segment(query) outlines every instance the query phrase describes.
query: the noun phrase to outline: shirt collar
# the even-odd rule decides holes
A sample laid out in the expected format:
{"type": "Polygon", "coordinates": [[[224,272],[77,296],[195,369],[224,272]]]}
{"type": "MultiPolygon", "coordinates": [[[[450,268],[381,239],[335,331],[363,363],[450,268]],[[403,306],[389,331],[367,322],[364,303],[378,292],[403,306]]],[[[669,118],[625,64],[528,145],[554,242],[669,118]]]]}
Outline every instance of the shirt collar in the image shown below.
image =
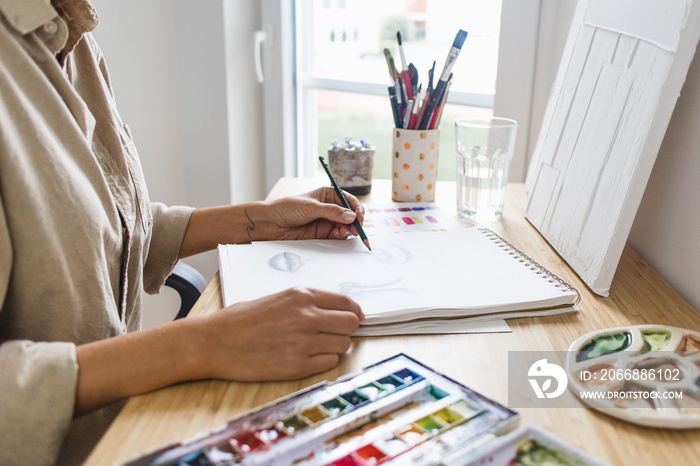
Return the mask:
{"type": "Polygon", "coordinates": [[[57,12],[50,4],[48,0],[0,0],[0,11],[13,28],[23,35],[31,32],[48,22],[52,20],[57,16],[57,12]]]}
{"type": "Polygon", "coordinates": [[[98,23],[98,17],[94,7],[88,0],[51,0],[51,3],[60,16],[66,23],[68,27],[68,39],[61,53],[61,57],[64,58],[72,51],[85,33],[94,31],[98,23]]]}
{"type": "Polygon", "coordinates": [[[0,0],[0,11],[12,27],[23,35],[37,30],[41,38],[49,45],[50,49],[60,53],[61,62],[74,49],[84,33],[93,31],[97,25],[98,21],[97,13],[91,3],[87,0],[0,0]],[[55,24],[48,24],[57,21],[59,15],[65,25],[57,28],[55,24]]]}

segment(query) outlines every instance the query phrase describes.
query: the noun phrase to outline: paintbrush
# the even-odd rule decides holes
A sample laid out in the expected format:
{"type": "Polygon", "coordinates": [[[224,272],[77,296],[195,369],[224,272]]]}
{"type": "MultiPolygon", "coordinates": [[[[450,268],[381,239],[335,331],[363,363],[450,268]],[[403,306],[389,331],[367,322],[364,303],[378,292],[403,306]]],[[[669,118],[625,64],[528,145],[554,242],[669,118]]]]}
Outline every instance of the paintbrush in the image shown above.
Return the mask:
{"type": "Polygon", "coordinates": [[[436,108],[430,125],[430,129],[438,129],[441,117],[441,116],[445,106],[449,90],[452,83],[452,74],[450,74],[450,78],[448,80],[447,85],[444,92],[443,91],[443,96],[440,102],[436,108]]]}
{"type": "Polygon", "coordinates": [[[388,48],[384,48],[384,53],[387,63],[388,68],[392,83],[395,83],[398,78],[398,72],[395,66],[395,62],[393,56],[391,52],[388,48]]]}
{"type": "Polygon", "coordinates": [[[397,39],[400,56],[401,61],[402,65],[402,73],[404,81],[406,85],[407,99],[413,100],[413,92],[412,88],[410,84],[411,80],[403,48],[401,36],[400,32],[397,32],[397,39]]]}
{"type": "Polygon", "coordinates": [[[419,74],[417,69],[413,63],[409,63],[408,68],[410,78],[411,82],[412,91],[414,96],[414,100],[417,101],[419,96],[417,92],[418,83],[419,79],[419,74]]]}
{"type": "Polygon", "coordinates": [[[419,84],[417,90],[415,94],[416,99],[413,106],[412,106],[410,118],[408,126],[408,129],[416,129],[415,126],[417,120],[420,103],[418,100],[421,92],[422,84],[419,84]]]}
{"type": "MultiPolygon", "coordinates": [[[[330,180],[333,187],[341,201],[344,207],[352,211],[352,209],[343,192],[332,173],[330,169],[323,156],[319,156],[319,160],[330,180]]],[[[364,231],[357,218],[353,221],[353,226],[354,226],[364,245],[371,251],[370,243],[364,231]]]]}
{"type": "Polygon", "coordinates": [[[427,91],[432,92],[433,88],[434,73],[435,69],[436,63],[434,60],[432,66],[429,72],[429,78],[427,91]]]}
{"type": "Polygon", "coordinates": [[[433,91],[433,80],[435,64],[434,60],[432,67],[428,72],[429,76],[428,86],[427,86],[425,95],[419,109],[413,128],[415,129],[419,129],[425,113],[427,109],[430,96],[433,91]]]}
{"type": "Polygon", "coordinates": [[[448,81],[453,66],[460,52],[462,46],[467,36],[467,31],[460,29],[457,34],[450,50],[440,78],[433,92],[431,92],[427,108],[420,123],[420,129],[427,129],[431,123],[436,106],[440,103],[448,81]]]}

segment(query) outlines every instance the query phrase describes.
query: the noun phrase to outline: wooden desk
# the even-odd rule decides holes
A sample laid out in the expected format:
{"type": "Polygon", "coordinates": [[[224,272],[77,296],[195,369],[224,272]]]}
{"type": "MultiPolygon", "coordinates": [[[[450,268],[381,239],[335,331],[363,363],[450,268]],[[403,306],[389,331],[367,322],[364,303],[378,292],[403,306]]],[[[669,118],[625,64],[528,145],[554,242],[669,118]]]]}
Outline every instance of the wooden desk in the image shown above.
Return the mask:
{"type": "MultiPolygon", "coordinates": [[[[242,383],[213,380],[181,384],[132,398],[88,459],[87,465],[105,465],[134,456],[178,439],[186,439],[201,431],[221,425],[233,416],[323,380],[332,380],[400,352],[408,355],[503,404],[507,404],[507,354],[509,350],[567,350],[571,342],[580,335],[600,328],[645,324],[662,324],[700,330],[700,314],[628,246],[625,250],[608,299],[594,295],[526,220],[522,212],[526,197],[524,185],[509,185],[506,209],[503,219],[488,226],[550,270],[577,288],[582,296],[579,314],[509,320],[512,334],[433,335],[357,338],[346,356],[335,369],[302,380],[272,383],[242,383]]],[[[696,461],[700,450],[700,434],[696,431],[677,431],[646,428],[623,422],[590,409],[518,409],[524,423],[534,423],[610,464],[678,464],[696,461]]],[[[327,180],[283,179],[270,192],[269,199],[305,192],[315,187],[327,184],[327,180]]],[[[222,307],[218,273],[193,309],[191,314],[200,315],[215,312],[222,307]]],[[[378,180],[364,201],[387,202],[391,199],[389,180],[378,180]]],[[[449,209],[454,209],[454,183],[441,183],[437,187],[437,203],[449,209]]]]}

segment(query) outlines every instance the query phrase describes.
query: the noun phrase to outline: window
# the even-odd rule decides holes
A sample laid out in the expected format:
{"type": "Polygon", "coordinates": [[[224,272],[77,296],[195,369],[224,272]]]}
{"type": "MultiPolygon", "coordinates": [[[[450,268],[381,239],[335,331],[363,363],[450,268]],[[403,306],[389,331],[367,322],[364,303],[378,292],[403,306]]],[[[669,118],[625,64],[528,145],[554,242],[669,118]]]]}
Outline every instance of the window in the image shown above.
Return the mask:
{"type": "MultiPolygon", "coordinates": [[[[349,0],[345,2],[311,0],[297,2],[296,15],[297,136],[299,174],[312,177],[318,169],[317,157],[325,153],[332,140],[342,140],[347,136],[371,141],[376,147],[375,178],[388,178],[390,174],[391,130],[393,123],[387,89],[391,82],[383,49],[388,48],[394,56],[397,69],[401,70],[396,33],[401,32],[406,61],[414,64],[419,72],[419,81],[427,87],[429,70],[435,61],[436,83],[458,29],[466,29],[469,34],[453,70],[453,81],[442,121],[441,147],[450,148],[454,146],[454,133],[451,122],[457,117],[482,117],[492,115],[497,72],[501,1],[429,0],[349,0]]],[[[438,172],[441,179],[454,179],[454,164],[451,158],[443,156],[438,172]]]]}
{"type": "Polygon", "coordinates": [[[533,94],[539,30],[542,26],[539,0],[261,0],[262,26],[272,37],[262,53],[265,71],[264,102],[266,144],[265,154],[266,188],[270,189],[279,176],[314,176],[319,168],[316,156],[325,154],[332,140],[352,136],[355,140],[367,139],[377,146],[376,177],[389,177],[390,132],[393,125],[387,89],[391,81],[382,49],[392,50],[399,70],[402,66],[397,51],[396,32],[401,30],[407,61],[414,63],[425,87],[429,68],[435,60],[435,73],[439,75],[458,29],[466,29],[469,34],[454,68],[453,83],[442,118],[441,146],[443,155],[438,172],[441,179],[455,179],[452,152],[454,133],[452,120],[457,117],[497,115],[516,119],[519,123],[514,160],[511,166],[511,181],[524,181],[532,139],[533,94]]]}

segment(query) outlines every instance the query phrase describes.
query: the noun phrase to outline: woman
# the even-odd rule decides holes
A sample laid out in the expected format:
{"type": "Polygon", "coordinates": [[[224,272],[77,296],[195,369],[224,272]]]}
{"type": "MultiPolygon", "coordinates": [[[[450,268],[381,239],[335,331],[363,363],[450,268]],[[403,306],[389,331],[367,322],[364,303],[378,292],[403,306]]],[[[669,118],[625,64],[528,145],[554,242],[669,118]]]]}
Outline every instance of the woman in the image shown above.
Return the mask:
{"type": "Polygon", "coordinates": [[[363,218],[363,208],[353,196],[347,196],[354,211],[344,209],[330,187],[294,198],[196,210],[184,207],[167,207],[149,200],[132,137],[117,112],[104,59],[90,32],[98,19],[87,0],[0,0],[0,305],[0,464],[76,464],[83,461],[128,397],[185,380],[216,378],[249,381],[291,379],[326,370],[337,364],[364,315],[357,304],[345,296],[316,290],[294,289],[250,302],[240,303],[205,317],[184,319],[154,329],[139,331],[141,289],[157,293],[178,259],[215,248],[217,244],[276,239],[344,238],[357,233],[350,225],[356,217],[363,218]]]}

